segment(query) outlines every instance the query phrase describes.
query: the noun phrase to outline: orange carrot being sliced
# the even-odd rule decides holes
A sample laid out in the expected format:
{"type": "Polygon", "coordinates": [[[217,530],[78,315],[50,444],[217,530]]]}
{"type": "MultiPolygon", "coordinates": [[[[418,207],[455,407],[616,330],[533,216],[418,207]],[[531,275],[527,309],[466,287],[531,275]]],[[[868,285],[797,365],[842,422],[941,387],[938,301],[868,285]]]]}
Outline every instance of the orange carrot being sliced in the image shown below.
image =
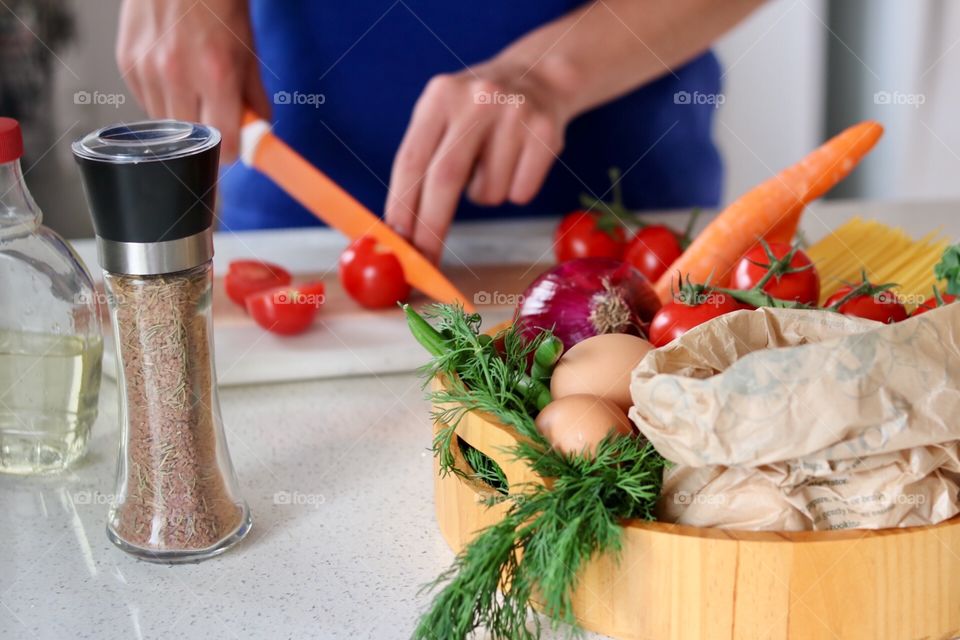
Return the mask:
{"type": "Polygon", "coordinates": [[[867,152],[872,148],[883,133],[882,125],[873,121],[865,121],[847,129],[825,143],[802,160],[752,189],[728,206],[696,238],[682,255],[656,283],[655,289],[663,304],[671,300],[672,290],[679,287],[678,277],[688,277],[695,281],[704,282],[709,278],[712,285],[725,286],[737,262],[761,238],[791,239],[806,204],[818,198],[849,174],[867,152]]]}

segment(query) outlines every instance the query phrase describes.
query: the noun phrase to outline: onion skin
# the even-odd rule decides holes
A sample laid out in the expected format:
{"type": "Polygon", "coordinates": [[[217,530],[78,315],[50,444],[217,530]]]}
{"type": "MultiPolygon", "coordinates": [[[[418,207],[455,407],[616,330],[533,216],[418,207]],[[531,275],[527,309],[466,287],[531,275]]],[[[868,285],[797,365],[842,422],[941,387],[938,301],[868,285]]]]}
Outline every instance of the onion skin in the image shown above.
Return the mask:
{"type": "Polygon", "coordinates": [[[634,267],[628,263],[610,258],[579,258],[558,264],[540,275],[526,290],[516,311],[514,320],[524,336],[532,339],[543,330],[552,330],[567,349],[586,338],[607,333],[626,333],[646,338],[650,322],[661,305],[659,299],[648,280],[634,267]]]}

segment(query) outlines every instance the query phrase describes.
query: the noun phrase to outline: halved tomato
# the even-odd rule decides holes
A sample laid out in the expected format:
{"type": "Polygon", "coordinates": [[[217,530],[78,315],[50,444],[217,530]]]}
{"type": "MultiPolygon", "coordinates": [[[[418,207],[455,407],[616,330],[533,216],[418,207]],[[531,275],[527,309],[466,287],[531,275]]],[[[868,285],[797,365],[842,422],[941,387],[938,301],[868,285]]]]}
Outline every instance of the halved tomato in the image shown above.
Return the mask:
{"type": "Polygon", "coordinates": [[[225,278],[225,289],[228,296],[233,302],[244,307],[247,296],[266,290],[289,285],[292,281],[292,275],[284,268],[272,263],[246,259],[233,261],[229,265],[228,272],[225,278]]]}
{"type": "Polygon", "coordinates": [[[303,332],[312,324],[320,306],[325,301],[325,286],[321,281],[299,284],[293,287],[287,286],[279,287],[253,294],[246,299],[246,309],[259,326],[277,335],[293,335],[303,332]]]}

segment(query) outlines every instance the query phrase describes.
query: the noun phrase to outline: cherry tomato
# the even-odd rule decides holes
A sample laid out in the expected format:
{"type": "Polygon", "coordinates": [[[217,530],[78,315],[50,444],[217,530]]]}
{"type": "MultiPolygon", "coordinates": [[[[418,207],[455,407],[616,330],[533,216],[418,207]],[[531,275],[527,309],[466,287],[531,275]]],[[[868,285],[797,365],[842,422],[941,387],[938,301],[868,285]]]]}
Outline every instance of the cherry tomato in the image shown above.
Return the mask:
{"type": "Polygon", "coordinates": [[[245,300],[248,296],[266,290],[289,285],[292,281],[292,276],[287,270],[275,264],[254,260],[237,260],[231,262],[224,282],[227,295],[235,303],[241,306],[245,306],[245,300]]]}
{"type": "MultiPolygon", "coordinates": [[[[938,303],[935,297],[930,297],[921,304],[916,307],[911,316],[916,316],[938,307],[938,303]]],[[[944,305],[952,303],[956,300],[956,296],[945,293],[941,295],[944,305]]]]}
{"type": "MultiPolygon", "coordinates": [[[[763,290],[775,298],[813,305],[818,304],[820,293],[820,281],[818,272],[807,255],[799,249],[794,252],[788,266],[789,269],[803,269],[795,272],[775,275],[764,285],[763,290]]],[[[752,289],[768,272],[771,261],[762,245],[757,245],[741,258],[735,268],[731,281],[732,288],[744,290],[752,289]]],[[[771,243],[767,246],[777,259],[784,259],[793,249],[788,243],[771,243]]]]}
{"type": "Polygon", "coordinates": [[[410,292],[410,287],[405,278],[401,263],[394,254],[370,236],[365,236],[356,240],[341,254],[339,262],[339,274],[342,285],[349,295],[359,304],[370,309],[375,309],[391,307],[406,299],[410,292]]]}
{"type": "Polygon", "coordinates": [[[623,255],[626,242],[626,233],[621,224],[607,230],[598,225],[602,216],[596,212],[577,210],[565,216],[555,230],[554,239],[554,249],[558,263],[576,258],[593,257],[604,257],[620,259],[623,255]]]}
{"type": "Polygon", "coordinates": [[[303,332],[312,324],[320,306],[324,302],[325,288],[323,282],[309,282],[292,287],[284,286],[253,294],[246,299],[246,307],[248,312],[258,325],[271,332],[280,335],[293,335],[303,332]]]}
{"type": "MultiPolygon", "coordinates": [[[[839,306],[838,311],[845,315],[870,319],[890,324],[904,320],[908,317],[905,307],[897,299],[895,294],[890,291],[883,291],[872,295],[868,294],[858,295],[839,306]]],[[[824,307],[831,307],[847,296],[854,288],[846,284],[826,300],[824,307]]]]}
{"type": "Polygon", "coordinates": [[[703,292],[697,305],[689,305],[682,301],[675,300],[663,306],[653,317],[649,331],[650,342],[656,347],[664,346],[693,328],[709,320],[733,311],[748,308],[726,294],[713,292],[703,292]]]}
{"type": "Polygon", "coordinates": [[[663,225],[649,225],[639,230],[627,245],[624,255],[624,260],[634,266],[651,281],[656,281],[682,254],[681,244],[675,232],[671,229],[663,225]]]}

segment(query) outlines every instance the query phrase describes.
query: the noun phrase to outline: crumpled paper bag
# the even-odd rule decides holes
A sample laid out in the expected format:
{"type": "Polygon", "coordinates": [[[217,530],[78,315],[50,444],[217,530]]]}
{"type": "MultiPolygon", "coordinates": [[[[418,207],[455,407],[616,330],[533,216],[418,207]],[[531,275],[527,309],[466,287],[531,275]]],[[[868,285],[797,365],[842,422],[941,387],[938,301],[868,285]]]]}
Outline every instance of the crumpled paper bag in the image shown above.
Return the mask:
{"type": "Polygon", "coordinates": [[[675,464],[666,471],[659,509],[661,519],[693,526],[756,530],[817,530],[932,525],[960,512],[960,304],[953,304],[892,326],[817,310],[761,309],[731,313],[701,325],[666,347],[650,352],[632,372],[630,418],[663,456],[675,464]]]}

